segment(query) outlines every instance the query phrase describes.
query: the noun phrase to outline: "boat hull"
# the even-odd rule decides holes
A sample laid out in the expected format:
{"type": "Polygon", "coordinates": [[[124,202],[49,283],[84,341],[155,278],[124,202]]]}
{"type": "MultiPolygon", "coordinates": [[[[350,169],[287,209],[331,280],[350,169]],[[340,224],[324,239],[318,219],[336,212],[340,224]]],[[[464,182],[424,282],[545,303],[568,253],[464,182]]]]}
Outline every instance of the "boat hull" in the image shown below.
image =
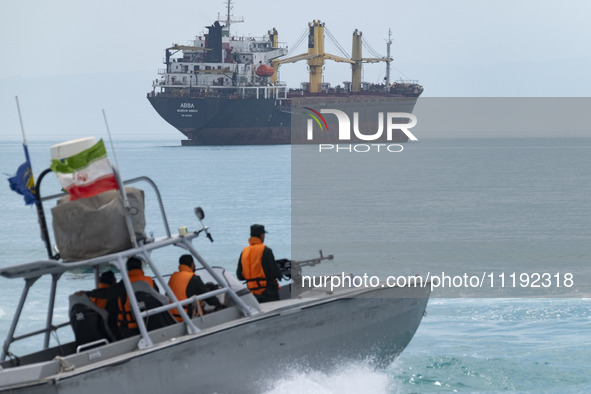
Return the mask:
{"type": "Polygon", "coordinates": [[[378,366],[387,366],[408,344],[418,327],[425,310],[429,294],[428,287],[416,288],[390,288],[358,292],[353,298],[331,296],[321,300],[288,300],[264,307],[271,309],[254,317],[241,319],[214,330],[205,330],[193,336],[165,341],[147,350],[130,352],[123,356],[49,377],[39,386],[30,385],[11,392],[75,393],[134,392],[153,392],[256,393],[271,388],[283,371],[308,370],[328,371],[349,360],[371,360],[378,366]]]}
{"type": "MultiPolygon", "coordinates": [[[[301,109],[311,107],[319,110],[323,108],[335,108],[346,112],[352,120],[354,111],[369,114],[370,119],[362,120],[359,126],[362,130],[376,130],[378,126],[376,115],[381,112],[412,112],[417,98],[375,94],[308,96],[294,97],[285,99],[265,98],[209,98],[173,97],[165,95],[149,94],[148,100],[161,117],[185,135],[187,139],[182,141],[182,145],[269,145],[299,143],[309,143],[303,138],[294,139],[294,132],[303,132],[293,129],[299,126],[294,124],[294,119],[303,118],[301,109]]],[[[399,131],[389,142],[408,142],[407,136],[399,131]]],[[[336,129],[336,119],[327,115],[328,129],[336,129]]],[[[379,139],[374,142],[385,142],[379,139]]]]}

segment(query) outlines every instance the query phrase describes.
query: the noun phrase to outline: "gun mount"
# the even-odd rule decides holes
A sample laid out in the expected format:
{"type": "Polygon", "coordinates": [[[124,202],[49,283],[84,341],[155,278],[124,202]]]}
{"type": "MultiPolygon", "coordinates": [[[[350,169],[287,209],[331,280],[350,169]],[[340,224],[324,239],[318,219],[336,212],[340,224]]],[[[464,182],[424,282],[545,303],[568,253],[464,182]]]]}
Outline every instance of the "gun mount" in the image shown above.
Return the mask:
{"type": "Polygon", "coordinates": [[[314,266],[319,264],[325,260],[333,260],[334,256],[331,254],[327,256],[324,256],[322,250],[319,250],[319,257],[311,259],[298,261],[286,259],[275,260],[279,267],[284,278],[292,280],[291,289],[292,296],[300,292],[297,290],[301,287],[301,281],[302,267],[309,266],[314,266]]]}

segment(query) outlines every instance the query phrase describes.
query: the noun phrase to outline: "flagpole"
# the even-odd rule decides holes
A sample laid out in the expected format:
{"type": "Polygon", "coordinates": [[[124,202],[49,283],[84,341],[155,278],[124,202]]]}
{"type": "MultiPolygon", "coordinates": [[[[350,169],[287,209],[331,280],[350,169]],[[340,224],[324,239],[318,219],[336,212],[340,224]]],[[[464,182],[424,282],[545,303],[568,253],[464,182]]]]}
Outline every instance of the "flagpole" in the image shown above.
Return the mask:
{"type": "MultiPolygon", "coordinates": [[[[30,163],[30,159],[28,151],[28,147],[26,137],[23,120],[22,119],[21,111],[18,96],[15,96],[20,125],[21,127],[21,134],[22,132],[24,150],[27,162],[30,163]]],[[[32,169],[32,164],[30,164],[31,166],[31,176],[34,180],[32,169]]]]}
{"type": "MultiPolygon", "coordinates": [[[[41,234],[42,241],[44,241],[47,252],[50,259],[56,259],[52,252],[51,244],[49,238],[49,233],[41,200],[39,194],[38,187],[47,170],[41,174],[37,182],[35,182],[35,192],[34,194],[36,207],[41,234]]],[[[31,161],[29,155],[26,137],[18,96],[15,96],[21,129],[21,131],[23,138],[23,145],[27,163],[28,162],[31,169],[31,178],[34,180],[31,161]]]]}
{"type": "MultiPolygon", "coordinates": [[[[20,105],[19,101],[18,96],[15,96],[20,125],[21,127],[21,131],[23,139],[23,146],[26,159],[27,163],[29,163],[29,165],[31,172],[31,177],[34,183],[34,177],[32,169],[32,166],[29,155],[27,143],[25,131],[21,113],[20,105]]],[[[40,204],[39,203],[39,200],[35,191],[32,196],[34,196],[36,205],[40,204]]]]}
{"type": "Polygon", "coordinates": [[[20,106],[18,96],[15,96],[19,118],[21,129],[22,134],[23,138],[23,143],[26,147],[27,143],[26,137],[25,133],[24,126],[21,114],[20,106]]]}

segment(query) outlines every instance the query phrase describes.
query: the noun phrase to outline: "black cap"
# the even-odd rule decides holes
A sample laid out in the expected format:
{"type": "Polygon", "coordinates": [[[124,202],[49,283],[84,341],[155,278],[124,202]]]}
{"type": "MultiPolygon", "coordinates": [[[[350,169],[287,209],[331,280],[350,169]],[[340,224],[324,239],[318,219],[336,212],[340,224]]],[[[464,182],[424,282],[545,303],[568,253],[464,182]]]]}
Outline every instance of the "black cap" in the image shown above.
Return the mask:
{"type": "Polygon", "coordinates": [[[136,257],[133,257],[133,256],[127,259],[126,266],[127,270],[129,271],[133,269],[142,269],[142,261],[136,257]]]}
{"type": "Polygon", "coordinates": [[[252,224],[250,228],[250,235],[252,236],[259,237],[263,234],[268,232],[265,230],[264,226],[259,224],[252,224]]]}
{"type": "Polygon", "coordinates": [[[109,270],[104,272],[100,275],[99,282],[102,283],[107,284],[113,286],[116,282],[115,273],[111,270],[109,270]]]}
{"type": "Polygon", "coordinates": [[[188,254],[183,254],[185,255],[180,256],[179,261],[179,265],[185,265],[189,267],[194,263],[193,257],[192,256],[188,254]]]}

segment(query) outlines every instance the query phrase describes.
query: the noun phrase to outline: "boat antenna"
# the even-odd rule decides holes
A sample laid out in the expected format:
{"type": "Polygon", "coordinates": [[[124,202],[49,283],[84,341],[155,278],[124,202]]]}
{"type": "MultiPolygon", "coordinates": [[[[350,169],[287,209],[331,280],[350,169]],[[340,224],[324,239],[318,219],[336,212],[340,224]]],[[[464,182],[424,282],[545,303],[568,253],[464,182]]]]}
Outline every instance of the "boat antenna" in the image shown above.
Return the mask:
{"type": "Polygon", "coordinates": [[[123,201],[126,222],[129,234],[133,247],[137,247],[138,246],[134,228],[133,227],[132,221],[130,216],[131,208],[124,186],[119,173],[119,165],[113,143],[107,119],[105,110],[103,108],[102,111],[107,131],[112,150],[115,161],[115,168],[114,170],[119,188],[123,201]]]}
{"type": "Polygon", "coordinates": [[[115,161],[116,166],[117,170],[119,169],[119,165],[114,147],[113,142],[111,135],[110,130],[107,119],[105,110],[103,108],[102,110],[103,116],[109,139],[115,161]]]}

